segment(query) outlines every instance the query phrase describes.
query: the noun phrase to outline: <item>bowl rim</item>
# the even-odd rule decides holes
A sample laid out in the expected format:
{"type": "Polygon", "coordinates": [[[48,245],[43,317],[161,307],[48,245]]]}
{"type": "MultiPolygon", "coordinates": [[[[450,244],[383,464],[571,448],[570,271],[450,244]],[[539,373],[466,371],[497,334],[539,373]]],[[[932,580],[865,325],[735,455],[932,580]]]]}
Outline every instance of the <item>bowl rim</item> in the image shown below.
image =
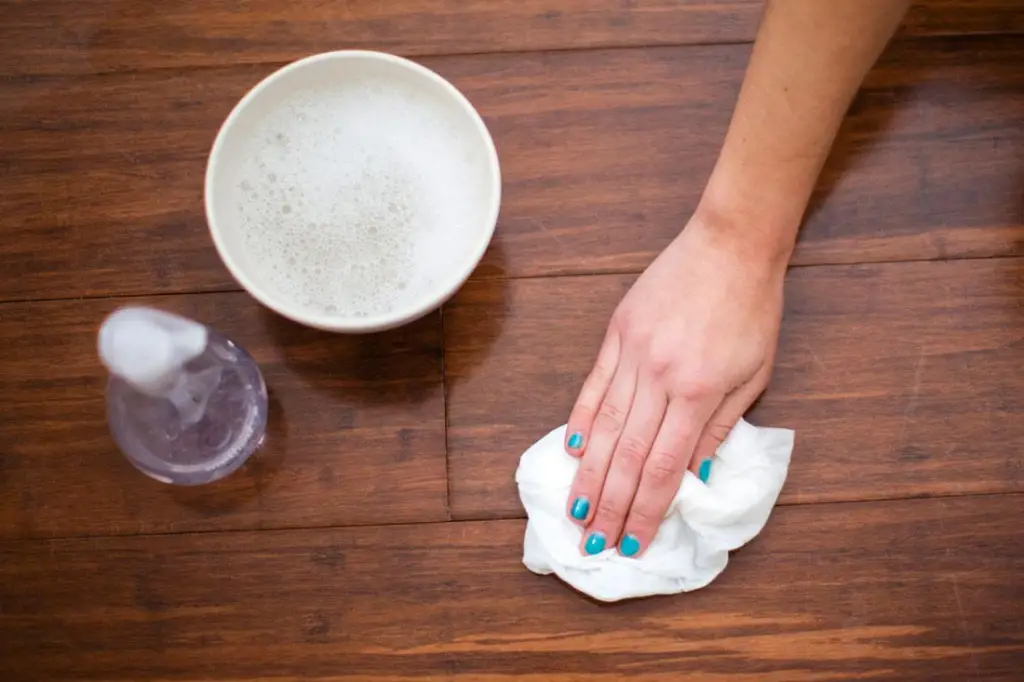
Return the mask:
{"type": "Polygon", "coordinates": [[[206,163],[204,182],[204,210],[207,226],[220,259],[236,281],[260,303],[290,320],[311,327],[329,331],[365,333],[395,328],[425,316],[446,302],[463,286],[482,259],[495,234],[502,198],[502,179],[499,159],[493,138],[482,117],[465,95],[449,81],[422,64],[394,54],[371,50],[347,49],[318,53],[295,60],[270,73],[251,88],[234,106],[219,128],[206,163]],[[491,194],[493,198],[484,227],[479,233],[478,241],[463,265],[456,271],[457,275],[435,296],[418,300],[384,314],[357,318],[307,312],[281,301],[246,275],[225,243],[213,212],[214,179],[222,155],[226,137],[242,114],[260,94],[276,82],[288,77],[295,72],[319,62],[352,59],[366,59],[382,61],[401,67],[440,86],[468,115],[485,148],[488,164],[492,170],[491,194]]]}

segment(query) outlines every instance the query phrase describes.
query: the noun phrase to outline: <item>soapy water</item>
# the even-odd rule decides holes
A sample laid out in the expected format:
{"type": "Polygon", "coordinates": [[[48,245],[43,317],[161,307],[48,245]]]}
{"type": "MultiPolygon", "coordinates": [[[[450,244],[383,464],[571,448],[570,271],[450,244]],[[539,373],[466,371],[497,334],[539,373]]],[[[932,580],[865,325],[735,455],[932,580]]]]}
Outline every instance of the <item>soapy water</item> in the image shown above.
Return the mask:
{"type": "Polygon", "coordinates": [[[414,93],[364,81],[331,90],[299,93],[284,101],[262,121],[246,150],[232,203],[242,230],[247,257],[266,282],[294,304],[312,313],[365,318],[403,307],[444,281],[445,270],[465,260],[465,252],[472,247],[474,229],[484,218],[480,213],[487,180],[474,171],[474,138],[456,128],[451,119],[463,112],[426,92],[414,93]]]}

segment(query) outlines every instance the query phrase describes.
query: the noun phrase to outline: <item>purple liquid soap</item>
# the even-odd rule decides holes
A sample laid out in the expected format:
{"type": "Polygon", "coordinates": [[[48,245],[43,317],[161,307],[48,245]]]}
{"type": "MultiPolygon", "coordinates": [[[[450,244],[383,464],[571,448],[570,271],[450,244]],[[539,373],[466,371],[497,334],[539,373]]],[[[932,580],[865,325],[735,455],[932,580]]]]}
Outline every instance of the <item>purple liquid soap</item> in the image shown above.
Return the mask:
{"type": "Polygon", "coordinates": [[[243,348],[216,332],[192,320],[152,308],[130,307],[113,312],[104,322],[99,333],[100,358],[111,373],[106,393],[108,426],[118,446],[133,465],[156,480],[176,485],[197,485],[221,479],[239,468],[263,442],[267,422],[268,400],[266,386],[257,364],[243,348]]]}

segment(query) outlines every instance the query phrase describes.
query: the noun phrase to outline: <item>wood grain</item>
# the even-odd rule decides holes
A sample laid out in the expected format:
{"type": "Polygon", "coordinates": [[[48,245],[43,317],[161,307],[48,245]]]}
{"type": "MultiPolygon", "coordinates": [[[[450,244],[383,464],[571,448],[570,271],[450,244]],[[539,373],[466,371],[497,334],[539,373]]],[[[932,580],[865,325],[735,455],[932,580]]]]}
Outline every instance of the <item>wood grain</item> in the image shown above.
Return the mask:
{"type": "MultiPolygon", "coordinates": [[[[248,0],[244,2],[165,0],[159,7],[136,0],[107,0],[82,4],[64,0],[5,0],[5,13],[11,18],[0,23],[0,74],[91,73],[173,67],[193,67],[245,63],[285,62],[317,52],[354,48],[381,50],[409,56],[568,49],[656,44],[685,44],[748,41],[754,36],[761,12],[760,0],[584,0],[522,0],[514,3],[479,0],[304,0],[283,4],[274,0],[248,0]]],[[[986,4],[999,8],[1008,0],[992,0],[986,4]]]]}
{"type": "Polygon", "coordinates": [[[387,335],[356,337],[323,334],[290,323],[262,309],[246,295],[233,293],[130,300],[182,313],[211,324],[250,350],[262,368],[271,393],[270,422],[266,444],[240,471],[213,485],[184,489],[158,483],[137,472],[116,449],[107,431],[104,413],[105,372],[97,359],[95,333],[104,315],[126,301],[99,300],[0,305],[0,502],[0,537],[65,536],[289,527],[445,520],[446,516],[445,448],[439,314],[387,335]]]}
{"type": "MultiPolygon", "coordinates": [[[[772,385],[750,418],[756,424],[795,428],[798,442],[781,502],[785,504],[1024,490],[1024,299],[1024,259],[989,260],[798,268],[789,272],[783,332],[772,385]]],[[[448,396],[449,499],[455,518],[494,518],[523,515],[513,479],[520,454],[538,438],[564,422],[594,358],[610,313],[633,280],[633,276],[593,276],[568,278],[482,282],[469,284],[445,311],[445,367],[448,396]]]]}
{"type": "Polygon", "coordinates": [[[638,273],[686,222],[715,159],[762,9],[760,0],[387,0],[168,0],[0,0],[0,452],[0,680],[266,680],[610,682],[614,680],[736,682],[1017,680],[1024,665],[1024,545],[1019,541],[1024,493],[1024,171],[1024,12],[1019,0],[920,1],[851,109],[812,205],[794,261],[804,265],[939,259],[935,262],[801,267],[790,272],[785,324],[775,380],[750,419],[797,429],[797,451],[780,507],[765,530],[709,589],[678,597],[601,606],[521,566],[522,513],[512,479],[519,452],[565,418],[612,309],[638,273]],[[351,47],[380,49],[417,58],[462,88],[486,118],[502,155],[505,201],[496,240],[470,285],[440,314],[386,334],[344,338],[298,327],[266,311],[238,290],[213,251],[201,209],[206,156],[221,120],[248,89],[280,64],[313,52],[351,47]],[[180,490],[148,480],[117,452],[106,430],[95,333],[102,316],[126,302],[152,304],[210,322],[253,352],[272,389],[269,441],[245,468],[213,486],[180,490]]]}
{"type": "Polygon", "coordinates": [[[0,562],[0,669],[9,680],[357,680],[611,681],[616,680],[808,681],[813,680],[1015,680],[1024,654],[1020,526],[1024,495],[778,508],[761,537],[737,553],[718,581],[698,593],[598,606],[550,577],[532,576],[521,564],[522,522],[456,523],[367,528],[0,543],[0,552],[19,560],[0,562]]]}
{"type": "MultiPolygon", "coordinates": [[[[370,48],[411,56],[611,47],[752,42],[761,16],[761,0],[521,0],[512,4],[483,0],[300,0],[284,5],[274,0],[223,1],[167,0],[156,5],[135,0],[5,0],[0,7],[0,75],[85,74],[165,68],[290,61],[312,53],[347,48],[370,48]]],[[[1017,0],[930,0],[915,4],[902,31],[905,35],[1024,33],[1024,15],[1017,0]]]]}
{"type": "MultiPolygon", "coordinates": [[[[745,65],[748,45],[442,58],[424,61],[461,87],[485,115],[498,143],[505,182],[503,212],[495,242],[477,276],[640,271],[686,222],[714,160],[745,65]]],[[[202,212],[202,182],[207,152],[223,116],[270,69],[245,66],[90,77],[13,79],[0,83],[0,210],[4,239],[0,245],[0,300],[227,290],[238,288],[215,256],[202,212]]],[[[1024,44],[1009,38],[927,40],[898,44],[869,80],[848,121],[803,234],[796,261],[806,263],[973,257],[1024,254],[1024,129],[1019,124],[1024,105],[1024,44]]]]}
{"type": "MultiPolygon", "coordinates": [[[[719,47],[522,57],[514,74],[487,86],[477,77],[457,81],[482,103],[498,145],[506,180],[502,216],[495,244],[479,275],[531,276],[641,271],[683,227],[695,207],[719,150],[746,61],[746,46],[719,47]],[[501,106],[491,106],[489,92],[502,87],[501,106]]],[[[912,41],[894,44],[867,80],[846,121],[813,200],[793,262],[803,264],[930,259],[1024,254],[1024,128],[1020,124],[1024,101],[1024,44],[1018,39],[912,41]]]]}
{"type": "Polygon", "coordinates": [[[978,34],[1024,33],[1024,12],[1020,4],[1012,1],[991,0],[918,0],[913,2],[904,23],[902,33],[910,35],[955,35],[978,34]]]}
{"type": "Polygon", "coordinates": [[[0,299],[11,300],[237,289],[213,248],[203,213],[203,179],[206,157],[221,122],[238,98],[261,78],[264,72],[246,66],[237,69],[124,75],[106,78],[29,79],[0,82],[0,146],[5,152],[0,164],[0,212],[5,240],[0,248],[0,266],[7,275],[0,283],[0,299]]]}

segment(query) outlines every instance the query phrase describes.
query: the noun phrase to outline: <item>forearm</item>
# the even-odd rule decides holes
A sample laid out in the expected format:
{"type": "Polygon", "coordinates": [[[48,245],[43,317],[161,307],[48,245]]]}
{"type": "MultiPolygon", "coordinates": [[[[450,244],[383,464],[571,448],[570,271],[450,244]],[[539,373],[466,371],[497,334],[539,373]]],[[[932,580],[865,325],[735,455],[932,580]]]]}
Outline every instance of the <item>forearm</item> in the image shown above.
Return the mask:
{"type": "Polygon", "coordinates": [[[788,261],[804,211],[844,115],[864,77],[896,29],[909,4],[909,0],[768,0],[742,88],[720,155],[698,211],[730,231],[729,238],[754,247],[780,261],[788,261]]]}

